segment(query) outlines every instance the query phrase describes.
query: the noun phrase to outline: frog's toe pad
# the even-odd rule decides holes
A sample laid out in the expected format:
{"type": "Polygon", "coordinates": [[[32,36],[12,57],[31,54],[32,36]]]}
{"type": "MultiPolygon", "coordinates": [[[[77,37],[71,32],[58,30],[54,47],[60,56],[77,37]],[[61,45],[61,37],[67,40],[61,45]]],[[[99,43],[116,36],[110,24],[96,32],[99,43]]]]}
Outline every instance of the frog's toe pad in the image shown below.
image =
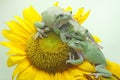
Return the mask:
{"type": "Polygon", "coordinates": [[[42,34],[41,34],[37,32],[34,37],[34,39],[35,41],[38,37],[43,38],[42,34]]]}
{"type": "Polygon", "coordinates": [[[66,63],[67,65],[67,63],[71,63],[71,60],[67,60],[66,63]]]}

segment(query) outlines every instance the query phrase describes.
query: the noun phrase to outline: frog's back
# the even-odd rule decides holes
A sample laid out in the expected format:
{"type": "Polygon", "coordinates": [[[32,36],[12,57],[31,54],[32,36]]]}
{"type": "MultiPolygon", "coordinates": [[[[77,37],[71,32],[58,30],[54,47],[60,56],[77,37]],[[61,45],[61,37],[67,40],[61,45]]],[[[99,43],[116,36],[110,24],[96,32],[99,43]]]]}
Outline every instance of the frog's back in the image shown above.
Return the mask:
{"type": "Polygon", "coordinates": [[[52,15],[55,16],[57,14],[63,13],[63,10],[62,9],[58,7],[53,6],[49,8],[46,10],[46,11],[52,15]]]}
{"type": "Polygon", "coordinates": [[[49,8],[43,12],[42,12],[41,16],[42,15],[43,22],[44,22],[46,26],[51,27],[54,25],[56,18],[58,14],[63,13],[63,10],[62,9],[58,7],[53,6],[49,8]]]}
{"type": "Polygon", "coordinates": [[[92,63],[97,65],[98,64],[102,64],[106,65],[106,61],[104,56],[102,52],[98,47],[97,45],[93,43],[87,42],[87,45],[89,46],[86,47],[84,55],[85,59],[92,63]]]}

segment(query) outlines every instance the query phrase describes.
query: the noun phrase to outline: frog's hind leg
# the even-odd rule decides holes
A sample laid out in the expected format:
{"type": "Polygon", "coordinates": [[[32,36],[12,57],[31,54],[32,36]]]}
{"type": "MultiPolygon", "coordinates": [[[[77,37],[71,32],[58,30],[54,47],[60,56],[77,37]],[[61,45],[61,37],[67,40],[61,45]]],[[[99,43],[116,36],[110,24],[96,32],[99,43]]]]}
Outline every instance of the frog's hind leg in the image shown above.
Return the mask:
{"type": "Polygon", "coordinates": [[[112,75],[112,73],[106,69],[104,65],[97,65],[95,69],[96,69],[96,73],[93,73],[89,75],[94,75],[96,79],[97,78],[100,76],[107,77],[113,76],[112,75]]]}

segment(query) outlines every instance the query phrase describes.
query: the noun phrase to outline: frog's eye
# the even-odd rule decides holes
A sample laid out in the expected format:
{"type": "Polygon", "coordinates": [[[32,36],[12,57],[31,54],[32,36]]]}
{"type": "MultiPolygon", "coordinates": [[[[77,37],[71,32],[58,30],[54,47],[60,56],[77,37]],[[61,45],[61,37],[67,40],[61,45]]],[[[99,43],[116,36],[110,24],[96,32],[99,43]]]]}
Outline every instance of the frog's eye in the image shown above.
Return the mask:
{"type": "Polygon", "coordinates": [[[63,17],[65,15],[61,14],[60,13],[59,17],[63,17]]]}
{"type": "Polygon", "coordinates": [[[64,14],[60,14],[55,18],[58,19],[59,19],[64,16],[64,14]]]}

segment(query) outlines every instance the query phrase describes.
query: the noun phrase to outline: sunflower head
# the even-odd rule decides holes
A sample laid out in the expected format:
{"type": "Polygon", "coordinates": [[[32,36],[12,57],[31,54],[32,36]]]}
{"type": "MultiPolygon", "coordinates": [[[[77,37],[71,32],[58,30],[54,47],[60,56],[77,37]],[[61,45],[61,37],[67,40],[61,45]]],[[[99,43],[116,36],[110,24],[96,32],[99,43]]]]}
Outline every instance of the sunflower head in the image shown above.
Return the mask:
{"type": "Polygon", "coordinates": [[[47,72],[52,72],[52,73],[56,72],[60,71],[59,72],[64,70],[68,68],[69,67],[71,66],[66,64],[66,60],[68,59],[68,53],[69,53],[71,49],[68,45],[64,43],[60,40],[59,36],[52,32],[50,32],[49,34],[48,32],[48,37],[42,38],[44,39],[38,38],[35,40],[34,40],[33,36],[29,39],[28,39],[25,52],[26,52],[26,53],[28,57],[28,58],[33,65],[37,68],[43,70],[47,72]]]}
{"type": "MultiPolygon", "coordinates": [[[[89,76],[90,73],[95,72],[95,66],[87,61],[85,61],[80,65],[76,65],[66,64],[66,60],[68,60],[68,54],[71,53],[69,52],[74,53],[73,49],[68,46],[67,44],[62,42],[59,36],[53,32],[49,32],[47,33],[48,37],[40,38],[36,38],[38,39],[34,40],[34,35],[35,35],[37,31],[34,25],[35,22],[41,22],[42,20],[42,18],[40,14],[31,6],[29,8],[25,8],[23,12],[23,18],[21,18],[17,16],[15,18],[18,20],[12,20],[6,23],[8,24],[9,30],[2,30],[2,34],[10,41],[6,42],[6,41],[1,42],[1,44],[11,49],[8,52],[9,57],[7,61],[8,68],[9,67],[16,65],[16,67],[14,71],[12,76],[12,80],[14,80],[14,77],[16,77],[16,80],[94,80],[96,79],[92,76],[89,76]]],[[[120,69],[120,65],[110,62],[106,62],[108,63],[107,68],[116,76],[109,78],[105,78],[101,77],[97,80],[108,80],[110,79],[117,80],[116,78],[120,77],[120,73],[118,70],[120,69]]],[[[84,12],[84,8],[80,8],[73,16],[74,19],[81,24],[86,20],[90,12],[90,11],[83,13],[84,12]]],[[[66,11],[72,11],[72,9],[71,7],[67,7],[69,8],[63,9],[66,11]]],[[[98,37],[93,37],[97,39],[94,39],[99,42],[100,41],[98,37]]],[[[58,6],[58,2],[53,5],[58,6]]]]}

